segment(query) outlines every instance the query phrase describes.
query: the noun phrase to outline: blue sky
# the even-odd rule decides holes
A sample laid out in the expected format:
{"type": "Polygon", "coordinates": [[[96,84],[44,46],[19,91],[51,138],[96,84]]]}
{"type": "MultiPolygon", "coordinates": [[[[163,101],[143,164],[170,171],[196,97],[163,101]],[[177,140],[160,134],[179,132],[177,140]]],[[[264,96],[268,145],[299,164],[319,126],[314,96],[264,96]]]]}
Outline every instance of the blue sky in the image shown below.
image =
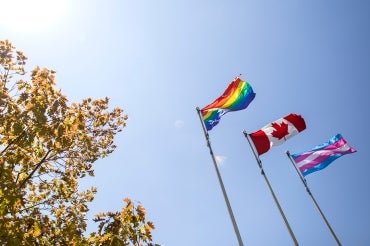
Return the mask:
{"type": "MultiPolygon", "coordinates": [[[[370,245],[369,144],[370,133],[367,127],[370,117],[369,77],[370,73],[370,4],[365,1],[270,1],[221,1],[169,0],[149,1],[145,0],[127,1],[68,0],[57,6],[57,1],[39,14],[28,5],[27,10],[13,6],[5,8],[10,17],[20,11],[24,15],[32,13],[23,27],[15,26],[14,19],[0,18],[1,39],[9,39],[29,57],[28,67],[40,66],[56,70],[57,84],[72,102],[87,97],[98,98],[108,96],[112,107],[122,107],[129,116],[126,129],[116,138],[117,149],[111,156],[96,163],[96,177],[83,181],[82,186],[93,185],[98,187],[98,194],[90,207],[89,218],[101,211],[121,209],[124,196],[141,203],[147,210],[148,217],[156,226],[153,236],[154,241],[166,246],[211,245],[238,245],[195,108],[207,105],[220,95],[235,76],[242,74],[241,78],[249,82],[256,93],[256,97],[246,110],[226,114],[210,134],[212,148],[220,162],[219,167],[244,245],[294,245],[241,131],[253,132],[267,124],[290,113],[301,114],[306,121],[307,129],[280,146],[275,147],[260,157],[267,176],[300,245],[337,245],[314,206],[284,151],[301,152],[325,141],[339,132],[357,152],[338,159],[325,169],[307,176],[308,185],[338,237],[343,245],[370,245]],[[38,15],[44,23],[32,21],[38,15]]],[[[90,221],[89,231],[95,227],[90,221]]]]}

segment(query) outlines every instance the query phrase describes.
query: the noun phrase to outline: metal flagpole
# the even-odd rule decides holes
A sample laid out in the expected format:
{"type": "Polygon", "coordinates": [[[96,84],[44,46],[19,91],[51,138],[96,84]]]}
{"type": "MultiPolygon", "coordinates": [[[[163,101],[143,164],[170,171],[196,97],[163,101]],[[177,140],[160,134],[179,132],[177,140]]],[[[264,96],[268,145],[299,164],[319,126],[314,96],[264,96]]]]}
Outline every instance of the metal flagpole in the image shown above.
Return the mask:
{"type": "Polygon", "coordinates": [[[251,143],[248,135],[246,131],[243,131],[244,134],[251,148],[258,165],[265,180],[269,189],[278,208],[281,215],[282,216],[286,226],[294,243],[297,246],[299,245],[297,240],[295,236],[281,207],[267,177],[263,169],[262,163],[255,151],[251,143]]]}
{"type": "Polygon", "coordinates": [[[229,200],[227,196],[225,188],[219,171],[215,157],[213,153],[213,152],[209,138],[209,135],[204,125],[199,107],[196,107],[198,114],[204,133],[207,143],[208,149],[209,147],[210,152],[217,175],[218,179],[227,207],[230,216],[239,245],[239,246],[243,246],[243,244],[241,236],[233,214],[229,200]]]}
{"type": "Polygon", "coordinates": [[[342,245],[339,240],[334,231],[330,225],[328,221],[320,208],[309,188],[306,180],[298,169],[293,160],[291,156],[289,151],[286,151],[286,153],[292,164],[297,173],[306,189],[307,192],[312,199],[321,216],[329,229],[336,242],[338,246],[340,246],[342,245]]]}

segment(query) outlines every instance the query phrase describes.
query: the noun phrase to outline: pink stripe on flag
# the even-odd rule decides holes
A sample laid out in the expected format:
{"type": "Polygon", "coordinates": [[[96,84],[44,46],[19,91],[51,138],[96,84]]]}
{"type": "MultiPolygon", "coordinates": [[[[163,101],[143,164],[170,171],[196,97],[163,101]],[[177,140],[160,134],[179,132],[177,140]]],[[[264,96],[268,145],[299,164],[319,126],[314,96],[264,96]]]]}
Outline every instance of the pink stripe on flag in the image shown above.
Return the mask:
{"type": "Polygon", "coordinates": [[[340,139],[336,142],[332,144],[327,146],[328,147],[323,148],[323,150],[335,149],[340,147],[346,144],[347,142],[342,138],[340,139]]]}

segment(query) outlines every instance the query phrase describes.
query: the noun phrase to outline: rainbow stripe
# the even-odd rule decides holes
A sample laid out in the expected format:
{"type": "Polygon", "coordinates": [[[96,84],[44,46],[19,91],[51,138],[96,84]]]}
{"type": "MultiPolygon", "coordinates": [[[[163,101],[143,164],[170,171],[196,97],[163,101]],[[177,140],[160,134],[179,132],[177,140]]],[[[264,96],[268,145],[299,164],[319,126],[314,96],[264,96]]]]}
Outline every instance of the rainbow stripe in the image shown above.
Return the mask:
{"type": "Polygon", "coordinates": [[[321,170],[328,166],[332,162],[336,159],[344,155],[356,152],[356,150],[348,145],[345,139],[339,134],[334,135],[329,141],[316,146],[310,150],[302,153],[296,154],[291,155],[298,168],[301,172],[303,176],[305,176],[313,172],[321,170]]]}
{"type": "Polygon", "coordinates": [[[222,95],[215,100],[215,101],[201,109],[201,112],[205,126],[208,131],[212,129],[220,120],[222,116],[228,112],[241,110],[246,108],[254,98],[255,94],[251,86],[246,82],[242,80],[237,76],[229,85],[222,95]]]}

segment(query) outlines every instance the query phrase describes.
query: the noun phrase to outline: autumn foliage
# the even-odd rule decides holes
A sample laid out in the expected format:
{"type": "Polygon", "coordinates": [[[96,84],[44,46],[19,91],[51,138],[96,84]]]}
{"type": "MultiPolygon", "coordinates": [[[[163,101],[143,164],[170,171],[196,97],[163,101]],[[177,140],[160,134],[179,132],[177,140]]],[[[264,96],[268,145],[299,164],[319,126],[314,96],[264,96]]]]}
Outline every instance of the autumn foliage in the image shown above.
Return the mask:
{"type": "Polygon", "coordinates": [[[78,186],[79,180],[87,176],[94,176],[93,164],[96,160],[106,157],[115,150],[114,136],[125,127],[127,117],[120,108],[108,109],[108,98],[94,100],[88,97],[79,103],[69,103],[66,97],[56,88],[54,71],[37,67],[29,73],[25,72],[26,56],[21,52],[16,50],[9,41],[0,41],[0,245],[140,245],[144,242],[151,246],[151,232],[154,227],[152,223],[146,221],[144,208],[133,204],[130,200],[126,198],[123,210],[116,213],[108,212],[97,215],[95,220],[100,223],[98,231],[86,236],[88,203],[92,201],[97,190],[94,186],[82,191],[78,186]]]}

